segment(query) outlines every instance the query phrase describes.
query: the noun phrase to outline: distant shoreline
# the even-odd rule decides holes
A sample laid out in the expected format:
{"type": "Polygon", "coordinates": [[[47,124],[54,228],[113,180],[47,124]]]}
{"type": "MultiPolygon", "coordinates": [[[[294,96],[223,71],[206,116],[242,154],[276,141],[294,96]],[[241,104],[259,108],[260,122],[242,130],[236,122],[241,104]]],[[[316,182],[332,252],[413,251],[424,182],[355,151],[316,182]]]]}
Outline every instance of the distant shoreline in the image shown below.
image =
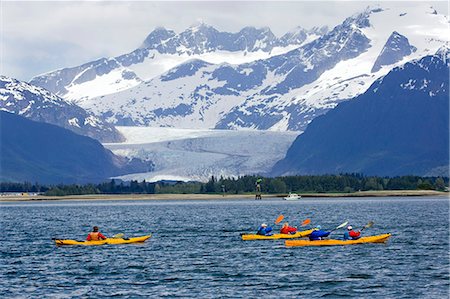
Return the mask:
{"type": "MultiPolygon", "coordinates": [[[[225,197],[221,194],[103,194],[81,195],[58,196],[27,195],[24,193],[26,195],[8,195],[0,196],[0,202],[32,201],[77,200],[83,201],[88,200],[209,200],[232,199],[255,199],[255,194],[225,194],[225,197]]],[[[431,190],[386,190],[384,191],[365,191],[350,193],[297,193],[304,198],[327,198],[350,197],[376,197],[399,196],[407,197],[414,196],[444,196],[449,197],[450,195],[448,192],[442,192],[431,190]]],[[[263,199],[276,198],[281,198],[287,195],[285,194],[262,194],[263,199]]]]}

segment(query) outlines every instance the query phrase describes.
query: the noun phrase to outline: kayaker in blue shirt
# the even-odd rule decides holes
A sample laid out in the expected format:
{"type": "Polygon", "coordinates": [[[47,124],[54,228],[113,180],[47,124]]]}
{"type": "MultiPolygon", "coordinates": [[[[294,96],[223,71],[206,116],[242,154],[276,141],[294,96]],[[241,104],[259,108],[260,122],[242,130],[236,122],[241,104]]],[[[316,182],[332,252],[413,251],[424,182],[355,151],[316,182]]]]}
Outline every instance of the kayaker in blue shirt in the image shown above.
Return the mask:
{"type": "Polygon", "coordinates": [[[268,236],[272,235],[272,229],[273,231],[272,227],[267,226],[267,224],[263,223],[259,228],[257,232],[257,235],[261,235],[268,236]]]}
{"type": "Polygon", "coordinates": [[[327,232],[323,230],[321,230],[321,226],[319,225],[317,225],[313,231],[309,236],[310,241],[322,240],[322,238],[326,237],[332,232],[327,232]]]}

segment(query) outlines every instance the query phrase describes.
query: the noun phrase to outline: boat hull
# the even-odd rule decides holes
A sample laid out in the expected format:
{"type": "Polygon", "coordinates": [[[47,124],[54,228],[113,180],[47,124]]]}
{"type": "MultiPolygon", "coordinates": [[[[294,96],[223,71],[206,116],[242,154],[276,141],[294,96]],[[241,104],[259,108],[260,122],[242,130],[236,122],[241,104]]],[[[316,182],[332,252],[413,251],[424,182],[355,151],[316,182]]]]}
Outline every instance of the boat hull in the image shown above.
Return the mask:
{"type": "Polygon", "coordinates": [[[289,247],[302,246],[329,246],[348,245],[352,245],[368,243],[386,243],[389,238],[392,234],[383,234],[381,235],[362,237],[357,240],[330,240],[332,239],[326,240],[319,240],[315,241],[305,240],[286,240],[285,245],[289,247]]]}
{"type": "Polygon", "coordinates": [[[301,199],[301,195],[300,197],[299,195],[294,193],[290,193],[288,196],[284,197],[284,200],[297,200],[301,199]]]}
{"type": "Polygon", "coordinates": [[[81,241],[66,239],[57,239],[55,240],[55,244],[59,246],[66,245],[71,245],[92,246],[104,245],[107,244],[112,245],[127,244],[136,243],[140,243],[144,242],[152,236],[150,235],[145,236],[137,237],[125,239],[121,238],[108,238],[104,240],[94,241],[81,241]]]}
{"type": "Polygon", "coordinates": [[[304,230],[306,231],[301,231],[297,232],[294,234],[274,234],[270,236],[266,236],[254,234],[245,234],[241,236],[243,241],[258,240],[266,240],[287,239],[291,239],[304,237],[309,236],[312,232],[314,230],[304,230]]]}

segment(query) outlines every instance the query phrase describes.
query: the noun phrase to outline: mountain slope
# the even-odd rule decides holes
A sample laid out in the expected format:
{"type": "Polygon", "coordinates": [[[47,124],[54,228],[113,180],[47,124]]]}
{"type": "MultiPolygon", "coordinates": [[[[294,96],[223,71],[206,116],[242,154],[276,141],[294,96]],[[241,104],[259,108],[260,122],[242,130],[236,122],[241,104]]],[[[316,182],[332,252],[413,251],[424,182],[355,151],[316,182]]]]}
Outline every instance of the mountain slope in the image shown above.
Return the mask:
{"type": "Polygon", "coordinates": [[[149,167],[137,161],[130,163],[123,158],[116,156],[106,149],[97,141],[88,137],[78,135],[68,130],[49,124],[32,121],[17,115],[0,110],[0,131],[1,135],[0,150],[0,180],[5,181],[51,183],[81,183],[101,181],[115,175],[125,174],[134,171],[139,172],[148,171],[149,167]]]}
{"type": "Polygon", "coordinates": [[[297,28],[288,33],[281,38],[277,38],[268,28],[262,28],[246,27],[236,33],[221,32],[210,26],[202,23],[198,25],[193,26],[178,34],[173,31],[160,27],[150,33],[139,48],[129,53],[112,58],[104,58],[75,67],[61,69],[34,77],[30,83],[43,87],[60,96],[73,101],[114,93],[140,84],[143,80],[147,80],[162,74],[172,68],[191,59],[202,59],[211,63],[243,63],[269,57],[279,53],[283,53],[300,45],[306,40],[317,36],[327,30],[326,28],[315,28],[308,30],[297,28]]]}
{"type": "Polygon", "coordinates": [[[447,20],[445,16],[430,13],[429,7],[395,8],[371,8],[349,18],[326,34],[292,51],[266,59],[240,64],[213,64],[197,59],[186,62],[155,78],[123,91],[101,97],[79,100],[79,104],[93,113],[107,117],[110,122],[121,125],[156,126],[203,129],[207,128],[230,129],[251,128],[265,130],[286,130],[303,131],[313,119],[333,108],[340,102],[363,93],[378,78],[394,67],[436,51],[441,46],[449,39],[447,20]],[[404,51],[392,61],[385,57],[400,45],[404,51]],[[401,35],[394,33],[400,31],[408,42],[390,43],[401,35]],[[378,71],[372,72],[375,64],[378,71]]]}
{"type": "Polygon", "coordinates": [[[372,85],[365,93],[350,101],[339,104],[337,108],[313,121],[305,132],[296,139],[288,151],[285,158],[276,164],[273,170],[273,175],[340,173],[356,172],[368,175],[382,175],[391,176],[412,174],[424,175],[437,169],[445,169],[444,175],[448,175],[449,157],[449,74],[448,49],[435,55],[428,56],[395,69],[372,85]]]}
{"type": "Polygon", "coordinates": [[[42,88],[4,76],[0,76],[0,109],[23,116],[32,120],[44,122],[56,125],[70,130],[76,133],[94,138],[103,142],[118,142],[123,140],[123,136],[110,124],[103,121],[98,117],[87,112],[82,108],[74,104],[69,103],[42,88]]]}

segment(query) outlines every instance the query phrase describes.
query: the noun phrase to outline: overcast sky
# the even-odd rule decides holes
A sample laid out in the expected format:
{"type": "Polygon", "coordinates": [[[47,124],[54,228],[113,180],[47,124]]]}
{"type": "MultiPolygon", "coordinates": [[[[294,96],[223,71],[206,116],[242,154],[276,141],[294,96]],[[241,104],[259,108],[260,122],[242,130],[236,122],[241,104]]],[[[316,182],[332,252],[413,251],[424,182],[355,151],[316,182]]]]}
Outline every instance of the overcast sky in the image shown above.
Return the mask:
{"type": "MultiPolygon", "coordinates": [[[[235,32],[246,26],[270,27],[275,35],[280,36],[296,26],[307,28],[326,25],[331,28],[340,23],[347,17],[361,11],[369,5],[376,5],[379,1],[297,1],[283,2],[267,1],[263,2],[249,1],[242,2],[204,1],[188,2],[118,1],[112,2],[70,1],[61,2],[51,1],[0,1],[0,32],[1,36],[0,73],[22,80],[29,80],[32,76],[59,68],[74,66],[103,57],[110,57],[130,52],[138,47],[149,33],[156,27],[161,26],[180,32],[193,24],[203,21],[221,31],[235,32]]],[[[444,1],[426,1],[437,9],[439,13],[448,14],[448,2],[444,1]]],[[[394,4],[407,6],[414,5],[411,1],[402,1],[394,4]]]]}

